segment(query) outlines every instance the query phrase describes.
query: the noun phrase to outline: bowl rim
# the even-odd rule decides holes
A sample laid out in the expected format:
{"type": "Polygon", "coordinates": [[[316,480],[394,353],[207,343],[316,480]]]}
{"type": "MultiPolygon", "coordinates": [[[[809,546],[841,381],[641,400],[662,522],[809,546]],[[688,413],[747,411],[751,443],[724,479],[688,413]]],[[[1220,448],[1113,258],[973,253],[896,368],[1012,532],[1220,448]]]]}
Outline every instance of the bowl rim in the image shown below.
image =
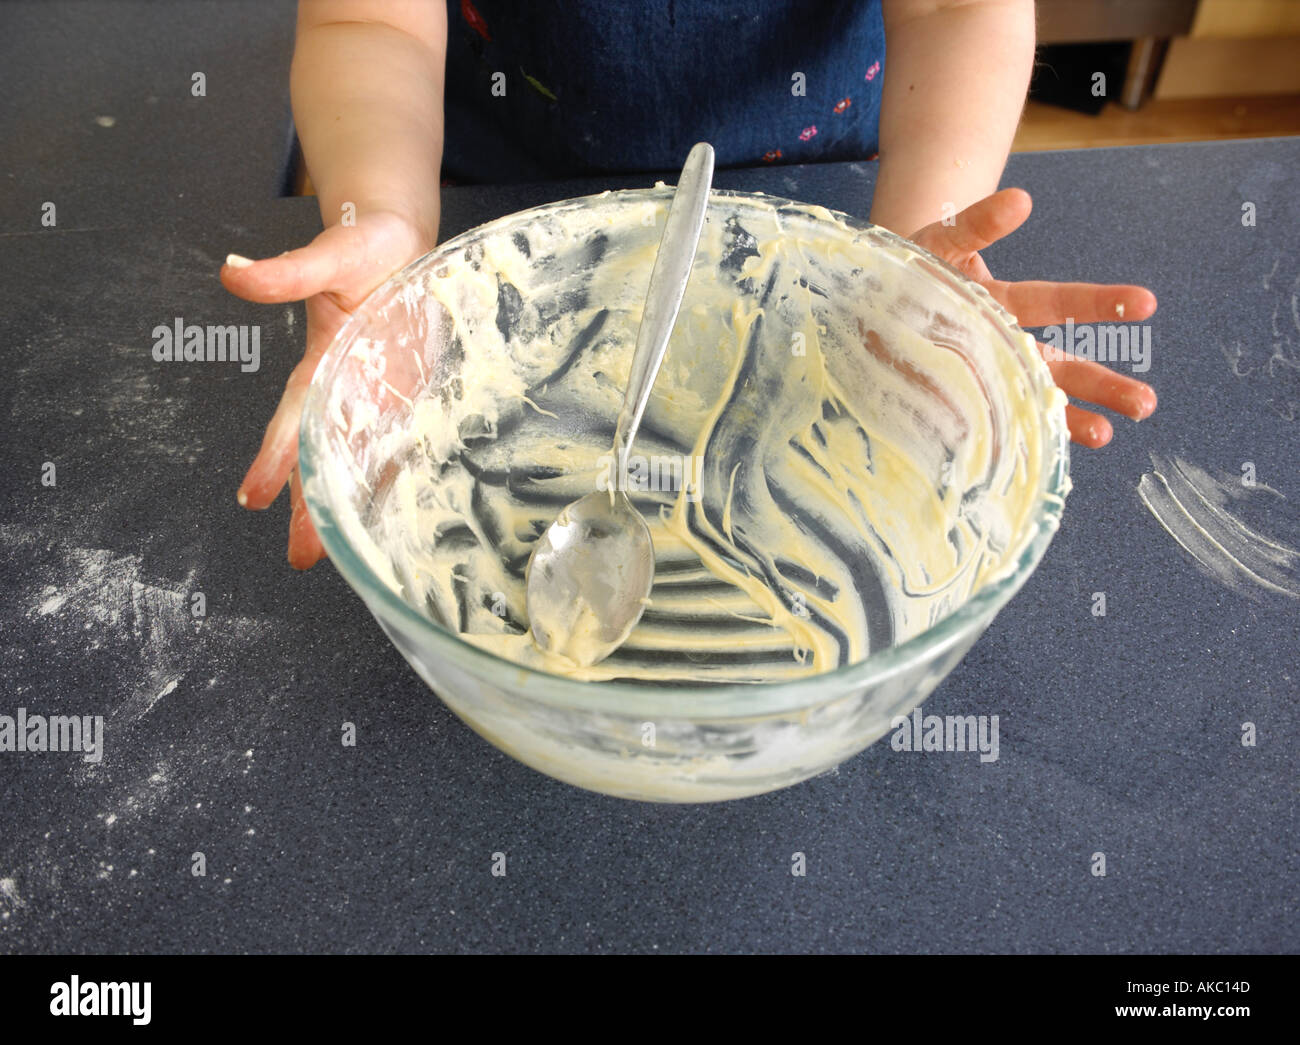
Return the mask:
{"type": "MultiPolygon", "coordinates": [[[[366,306],[400,287],[414,271],[465,248],[469,243],[541,214],[612,198],[665,196],[674,190],[660,185],[653,188],[613,190],[560,200],[504,215],[458,234],[398,270],[370,294],[338,330],[317,365],[305,399],[299,429],[299,468],[304,500],[329,560],[387,632],[389,625],[379,610],[396,619],[404,632],[418,634],[431,653],[448,658],[457,669],[491,685],[508,673],[515,676],[514,696],[555,706],[636,717],[741,718],[809,710],[889,680],[961,642],[974,629],[976,638],[1023,585],[1042,558],[1057,531],[1069,488],[1069,437],[1062,409],[1047,419],[1035,529],[1013,567],[987,583],[944,618],[904,641],[827,672],[783,682],[696,684],[575,680],[514,662],[471,643],[424,616],[385,583],[345,539],[329,506],[317,498],[316,448],[310,428],[322,411],[327,383],[371,317],[366,306]]],[[[713,189],[709,196],[782,209],[789,206],[818,221],[820,210],[855,233],[868,232],[922,256],[946,270],[1012,332],[1023,332],[1016,321],[985,289],[924,248],[885,229],[836,210],[757,192],[713,189]]],[[[1039,380],[1052,381],[1045,362],[1036,358],[1039,380]]]]}

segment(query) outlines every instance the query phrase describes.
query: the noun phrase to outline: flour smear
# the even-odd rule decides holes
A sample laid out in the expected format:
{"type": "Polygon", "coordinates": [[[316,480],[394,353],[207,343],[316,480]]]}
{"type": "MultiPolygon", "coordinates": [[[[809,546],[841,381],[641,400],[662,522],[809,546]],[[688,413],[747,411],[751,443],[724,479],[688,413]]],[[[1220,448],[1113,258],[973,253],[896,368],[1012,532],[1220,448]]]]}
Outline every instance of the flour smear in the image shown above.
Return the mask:
{"type": "Polygon", "coordinates": [[[1203,469],[1177,456],[1170,458],[1151,453],[1154,470],[1141,476],[1137,495],[1161,525],[1208,575],[1235,591],[1255,597],[1268,594],[1300,598],[1300,549],[1251,527],[1242,518],[1247,510],[1261,506],[1253,503],[1267,496],[1281,501],[1281,495],[1266,486],[1244,487],[1239,480],[1215,478],[1203,469]]]}

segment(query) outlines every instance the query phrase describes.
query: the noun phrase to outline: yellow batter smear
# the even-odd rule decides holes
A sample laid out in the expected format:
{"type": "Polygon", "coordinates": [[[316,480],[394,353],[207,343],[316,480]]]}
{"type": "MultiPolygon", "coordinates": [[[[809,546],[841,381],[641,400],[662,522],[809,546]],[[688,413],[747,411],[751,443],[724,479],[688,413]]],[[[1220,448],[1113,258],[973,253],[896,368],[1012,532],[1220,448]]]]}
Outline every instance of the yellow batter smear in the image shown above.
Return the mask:
{"type": "Polygon", "coordinates": [[[404,294],[429,316],[427,337],[410,345],[358,344],[352,351],[414,354],[412,405],[383,415],[357,407],[346,422],[373,426],[374,460],[396,460],[382,475],[351,462],[339,472],[375,491],[366,522],[342,520],[351,543],[404,599],[465,639],[510,661],[582,680],[780,681],[824,672],[921,632],[1013,565],[1034,529],[1047,437],[1041,415],[1065,406],[1027,335],[995,327],[980,294],[945,286],[946,274],[900,245],[853,230],[823,208],[733,201],[715,195],[686,297],[634,451],[654,462],[699,461],[700,489],[659,489],[634,495],[656,542],[656,583],[645,617],[619,653],[589,668],[539,650],[528,636],[523,571],[532,542],[564,505],[596,488],[623,393],[643,298],[667,206],[667,193],[622,193],[595,207],[573,207],[457,254],[404,294]],[[643,225],[647,197],[658,210],[654,226],[643,225]]]}

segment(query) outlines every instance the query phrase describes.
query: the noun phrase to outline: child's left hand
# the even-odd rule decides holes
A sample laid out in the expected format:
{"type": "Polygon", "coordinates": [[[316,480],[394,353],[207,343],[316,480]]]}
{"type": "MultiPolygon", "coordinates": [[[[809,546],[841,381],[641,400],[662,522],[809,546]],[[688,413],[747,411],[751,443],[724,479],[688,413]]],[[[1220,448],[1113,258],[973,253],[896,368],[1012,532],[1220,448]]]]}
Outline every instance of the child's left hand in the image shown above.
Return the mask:
{"type": "MultiPolygon", "coordinates": [[[[1036,281],[1010,282],[994,279],[978,252],[1017,229],[1028,217],[1033,203],[1027,191],[1013,187],[992,194],[956,215],[955,224],[932,223],[909,238],[980,284],[1026,328],[1063,323],[1069,317],[1077,324],[1104,322],[1137,322],[1148,318],[1158,306],[1153,292],[1140,286],[1036,281]]],[[[1135,378],[1116,373],[1097,362],[1070,357],[1061,360],[1048,357],[1047,364],[1056,383],[1067,395],[1105,407],[1138,421],[1149,416],[1157,406],[1156,394],[1150,385],[1135,378]]],[[[1072,440],[1091,449],[1108,444],[1113,434],[1111,423],[1100,414],[1071,405],[1067,407],[1067,421],[1072,440]]]]}

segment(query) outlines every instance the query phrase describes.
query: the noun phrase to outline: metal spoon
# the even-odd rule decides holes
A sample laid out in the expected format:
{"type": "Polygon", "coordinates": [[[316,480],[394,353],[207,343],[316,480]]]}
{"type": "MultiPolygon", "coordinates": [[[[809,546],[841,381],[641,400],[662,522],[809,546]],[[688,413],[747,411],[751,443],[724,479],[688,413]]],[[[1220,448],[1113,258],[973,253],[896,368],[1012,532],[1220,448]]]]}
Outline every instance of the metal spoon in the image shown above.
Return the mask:
{"type": "Polygon", "coordinates": [[[533,640],[541,649],[562,654],[582,666],[598,663],[621,645],[641,618],[653,584],[655,564],[651,531],[626,494],[626,463],[679,311],[702,230],[714,166],[714,151],[707,143],[693,146],[676,187],[652,272],[623,405],[617,420],[613,449],[616,479],[611,490],[595,492],[569,504],[535,543],[526,572],[527,609],[533,640]]]}

